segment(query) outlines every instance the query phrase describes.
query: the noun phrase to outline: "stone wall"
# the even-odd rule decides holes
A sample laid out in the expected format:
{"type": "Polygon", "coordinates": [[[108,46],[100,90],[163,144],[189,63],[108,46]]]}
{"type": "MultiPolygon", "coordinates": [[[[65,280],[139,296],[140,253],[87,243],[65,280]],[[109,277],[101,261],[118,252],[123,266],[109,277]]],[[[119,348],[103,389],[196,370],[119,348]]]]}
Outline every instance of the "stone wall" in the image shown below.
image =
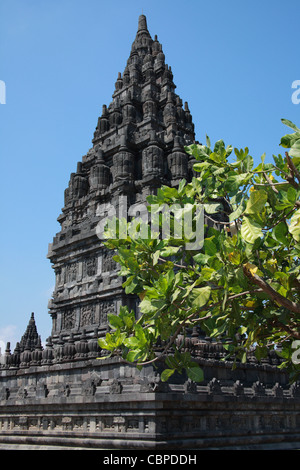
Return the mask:
{"type": "Polygon", "coordinates": [[[189,449],[226,448],[265,448],[282,446],[286,448],[300,447],[300,394],[298,385],[289,385],[286,376],[270,365],[259,365],[241,364],[233,371],[232,364],[206,359],[198,359],[205,372],[205,382],[197,384],[180,375],[174,377],[171,383],[160,382],[160,370],[148,365],[140,371],[133,366],[123,363],[116,359],[78,361],[14,370],[2,370],[0,381],[0,445],[66,446],[66,448],[129,449],[189,449]],[[243,377],[244,382],[235,377],[243,377]]]}

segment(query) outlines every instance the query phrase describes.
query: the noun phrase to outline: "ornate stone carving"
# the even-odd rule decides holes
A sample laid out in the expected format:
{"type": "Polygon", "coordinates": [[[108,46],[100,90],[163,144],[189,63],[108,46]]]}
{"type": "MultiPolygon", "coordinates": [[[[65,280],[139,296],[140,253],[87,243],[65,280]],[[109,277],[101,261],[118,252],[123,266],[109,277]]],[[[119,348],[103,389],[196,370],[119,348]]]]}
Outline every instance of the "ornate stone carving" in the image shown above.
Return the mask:
{"type": "Polygon", "coordinates": [[[168,159],[170,171],[171,171],[172,179],[182,179],[188,177],[188,159],[187,155],[183,150],[182,146],[180,144],[180,140],[178,136],[174,140],[173,152],[169,155],[168,159]]]}
{"type": "Polygon", "coordinates": [[[110,393],[115,394],[121,394],[123,389],[121,382],[115,379],[112,382],[111,386],[110,384],[110,393]]]}
{"type": "Polygon", "coordinates": [[[143,150],[142,157],[142,165],[143,179],[150,176],[163,177],[165,168],[164,161],[164,153],[162,149],[158,144],[155,131],[150,131],[150,139],[148,147],[143,150]]]}
{"type": "Polygon", "coordinates": [[[74,263],[68,264],[66,266],[66,282],[68,283],[75,282],[77,279],[78,266],[77,262],[72,262],[74,263]]]}
{"type": "Polygon", "coordinates": [[[102,258],[102,272],[111,272],[115,270],[117,266],[117,265],[116,261],[113,259],[114,253],[110,251],[103,251],[102,258]]]}
{"type": "Polygon", "coordinates": [[[91,304],[92,305],[89,305],[81,307],[80,318],[80,325],[82,326],[86,326],[91,325],[95,323],[95,313],[96,309],[95,305],[91,304]]]}
{"type": "Polygon", "coordinates": [[[70,330],[74,328],[75,328],[76,322],[76,313],[74,309],[67,309],[69,310],[65,310],[62,314],[62,329],[66,330],[70,330]]]}
{"type": "Polygon", "coordinates": [[[99,190],[104,189],[108,187],[110,183],[110,169],[105,163],[102,149],[97,145],[96,150],[96,160],[95,165],[91,168],[89,181],[90,183],[91,190],[95,189],[99,190]]]}
{"type": "Polygon", "coordinates": [[[255,381],[257,382],[253,383],[252,388],[254,396],[264,396],[265,394],[265,389],[264,384],[259,381],[255,381]]]}
{"type": "Polygon", "coordinates": [[[69,204],[72,200],[76,200],[81,198],[86,195],[89,187],[87,178],[83,175],[82,168],[82,163],[78,161],[77,168],[77,173],[72,173],[70,179],[68,188],[65,191],[65,205],[69,204]]]}
{"type": "Polygon", "coordinates": [[[97,386],[100,386],[102,381],[101,380],[99,375],[95,373],[92,373],[90,378],[89,378],[84,382],[82,387],[84,395],[87,396],[94,396],[96,392],[97,388],[97,386]]]}
{"type": "Polygon", "coordinates": [[[244,393],[244,388],[240,381],[241,380],[237,380],[234,384],[233,388],[234,394],[235,395],[237,396],[245,394],[244,393]]]}
{"type": "Polygon", "coordinates": [[[89,276],[87,277],[90,277],[95,276],[97,272],[98,262],[98,258],[96,257],[87,257],[89,258],[85,258],[83,264],[83,277],[89,276]]]}
{"type": "Polygon", "coordinates": [[[208,393],[211,394],[222,394],[222,391],[220,381],[218,380],[214,377],[208,384],[208,393]]]}
{"type": "Polygon", "coordinates": [[[115,154],[113,158],[114,168],[114,182],[125,180],[129,180],[133,179],[134,163],[134,157],[132,153],[128,149],[126,143],[126,137],[122,135],[121,139],[121,143],[120,147],[119,152],[115,154]]]}
{"type": "Polygon", "coordinates": [[[89,351],[87,338],[85,329],[83,332],[80,338],[80,341],[77,342],[75,346],[76,350],[75,358],[80,359],[84,359],[88,357],[88,355],[89,351]]]}
{"type": "Polygon", "coordinates": [[[116,313],[116,311],[115,302],[107,300],[103,301],[99,304],[99,324],[101,325],[105,325],[107,322],[107,317],[108,313],[116,313]]]}
{"type": "Polygon", "coordinates": [[[75,343],[74,338],[72,332],[67,342],[63,345],[63,357],[64,361],[72,361],[75,355],[76,351],[75,347],[75,343]]]}

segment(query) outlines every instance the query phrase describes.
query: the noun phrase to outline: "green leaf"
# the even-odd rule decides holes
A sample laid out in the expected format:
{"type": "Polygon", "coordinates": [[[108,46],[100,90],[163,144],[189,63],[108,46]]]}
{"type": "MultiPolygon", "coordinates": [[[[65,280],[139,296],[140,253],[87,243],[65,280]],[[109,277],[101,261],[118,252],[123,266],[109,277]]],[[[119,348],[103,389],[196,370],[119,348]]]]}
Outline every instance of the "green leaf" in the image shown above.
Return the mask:
{"type": "Polygon", "coordinates": [[[295,188],[291,187],[290,186],[287,190],[287,196],[288,200],[292,203],[293,206],[295,204],[297,197],[297,192],[295,188]]]}
{"type": "Polygon", "coordinates": [[[249,214],[259,214],[263,209],[264,208],[268,198],[266,191],[262,190],[257,190],[250,193],[250,197],[247,203],[246,209],[246,213],[249,214]]]}
{"type": "Polygon", "coordinates": [[[126,360],[130,362],[134,362],[139,359],[139,358],[141,355],[141,351],[139,350],[133,350],[135,351],[131,351],[127,354],[126,359],[126,360]]]}
{"type": "Polygon", "coordinates": [[[165,361],[165,362],[168,367],[172,369],[176,369],[178,366],[179,365],[175,358],[172,356],[168,356],[165,361]]]}
{"type": "Polygon", "coordinates": [[[218,252],[218,248],[216,244],[214,242],[214,237],[209,237],[211,238],[206,238],[204,241],[204,246],[205,254],[212,256],[216,254],[218,252]]]}
{"type": "Polygon", "coordinates": [[[141,303],[140,304],[140,309],[142,313],[155,313],[157,310],[157,308],[153,305],[149,299],[143,299],[141,303]]]}
{"type": "Polygon", "coordinates": [[[174,198],[178,197],[178,192],[176,188],[171,188],[168,186],[162,186],[161,190],[163,191],[163,194],[165,198],[174,198]]]}
{"type": "Polygon", "coordinates": [[[113,337],[110,333],[107,333],[105,338],[99,338],[98,341],[99,346],[103,349],[110,350],[108,351],[113,351],[116,347],[116,343],[113,337]]]}
{"type": "Polygon", "coordinates": [[[208,267],[203,267],[200,274],[201,282],[203,281],[207,281],[211,280],[212,276],[216,273],[215,269],[208,267]]]}
{"type": "Polygon", "coordinates": [[[109,353],[111,354],[106,354],[105,356],[97,357],[97,360],[103,360],[103,361],[111,357],[113,353],[109,353]]]}
{"type": "Polygon", "coordinates": [[[193,256],[193,259],[198,263],[202,265],[203,265],[207,264],[210,258],[210,255],[201,253],[196,254],[198,255],[193,256]]]}
{"type": "Polygon", "coordinates": [[[262,347],[257,346],[255,350],[255,355],[258,360],[259,361],[267,356],[269,350],[268,349],[266,346],[262,347]]]}
{"type": "Polygon", "coordinates": [[[179,184],[178,189],[178,195],[181,196],[184,192],[185,187],[186,183],[186,180],[184,179],[182,179],[179,184]]]}
{"type": "Polygon", "coordinates": [[[288,228],[285,222],[283,221],[281,222],[273,228],[272,233],[273,238],[284,245],[286,245],[288,244],[288,240],[287,236],[288,232],[288,228]]]}
{"type": "Polygon", "coordinates": [[[291,202],[291,199],[292,193],[290,190],[296,191],[293,188],[289,187],[287,192],[281,189],[278,191],[277,200],[275,207],[277,210],[292,209],[294,205],[294,202],[291,202]]]}
{"type": "Polygon", "coordinates": [[[245,241],[251,244],[253,244],[257,238],[261,237],[263,235],[261,226],[256,222],[252,220],[248,217],[244,216],[241,228],[241,234],[245,241]]]}
{"type": "Polygon", "coordinates": [[[174,255],[179,251],[180,247],[176,247],[170,246],[168,247],[167,247],[161,251],[161,256],[169,257],[174,255]]]}
{"type": "Polygon", "coordinates": [[[225,189],[230,192],[235,191],[242,185],[246,185],[252,177],[252,174],[246,173],[241,173],[243,174],[238,174],[232,175],[228,177],[226,182],[225,183],[225,189]]]}
{"type": "Polygon", "coordinates": [[[294,239],[298,242],[300,242],[300,209],[298,209],[293,215],[291,218],[290,224],[288,228],[289,231],[292,235],[294,239]]]}
{"type": "Polygon", "coordinates": [[[223,210],[223,205],[219,203],[207,203],[209,204],[204,204],[204,209],[207,214],[212,214],[218,212],[218,211],[223,210]]]}
{"type": "Polygon", "coordinates": [[[140,340],[136,337],[133,336],[133,337],[126,338],[124,341],[124,345],[129,348],[133,349],[137,348],[140,344],[140,340]]]}
{"type": "Polygon", "coordinates": [[[152,255],[153,261],[153,266],[155,266],[157,264],[158,260],[158,259],[160,256],[160,250],[158,250],[152,255]]]}
{"type": "Polygon", "coordinates": [[[199,366],[199,365],[195,363],[191,363],[189,367],[186,367],[187,374],[190,379],[195,382],[202,382],[204,379],[204,375],[203,371],[199,366]]]}
{"type": "Polygon", "coordinates": [[[98,343],[101,349],[107,349],[108,345],[107,346],[107,341],[103,338],[98,338],[98,343]]]}
{"type": "Polygon", "coordinates": [[[134,328],[135,329],[135,333],[136,337],[139,341],[141,346],[145,345],[147,341],[147,339],[144,331],[142,326],[140,324],[136,324],[134,328]]]}
{"type": "Polygon", "coordinates": [[[133,293],[136,288],[138,285],[139,284],[137,279],[135,276],[131,276],[123,285],[124,288],[125,286],[125,292],[128,294],[133,293]]]}
{"type": "Polygon", "coordinates": [[[190,299],[193,307],[199,307],[199,308],[205,305],[208,301],[210,297],[211,289],[211,287],[207,286],[199,288],[194,288],[191,293],[190,295],[190,299]]]}
{"type": "Polygon", "coordinates": [[[107,317],[107,319],[110,325],[114,328],[119,328],[123,327],[123,323],[122,319],[118,316],[113,314],[108,314],[107,317]]]}
{"type": "Polygon", "coordinates": [[[231,222],[240,217],[245,210],[246,206],[245,200],[245,196],[243,196],[243,197],[240,204],[234,212],[232,212],[229,216],[229,221],[231,222]]]}
{"type": "MultiPolygon", "coordinates": [[[[297,140],[292,146],[289,152],[289,155],[292,157],[300,158],[300,140],[297,140]]],[[[300,139],[300,134],[299,137],[300,139]]]]}
{"type": "Polygon", "coordinates": [[[281,140],[280,145],[285,148],[291,148],[294,144],[296,141],[300,139],[300,132],[298,131],[293,134],[288,134],[282,137],[281,140]]]}
{"type": "Polygon", "coordinates": [[[161,376],[161,380],[162,382],[166,382],[172,375],[175,371],[175,369],[166,369],[162,372],[161,376]]]}
{"type": "Polygon", "coordinates": [[[221,153],[223,149],[224,151],[225,149],[225,144],[223,140],[222,139],[218,140],[215,144],[214,149],[214,153],[221,153]]]}
{"type": "Polygon", "coordinates": [[[296,131],[300,131],[300,129],[293,123],[289,120],[283,118],[281,119],[282,123],[296,131]]]}

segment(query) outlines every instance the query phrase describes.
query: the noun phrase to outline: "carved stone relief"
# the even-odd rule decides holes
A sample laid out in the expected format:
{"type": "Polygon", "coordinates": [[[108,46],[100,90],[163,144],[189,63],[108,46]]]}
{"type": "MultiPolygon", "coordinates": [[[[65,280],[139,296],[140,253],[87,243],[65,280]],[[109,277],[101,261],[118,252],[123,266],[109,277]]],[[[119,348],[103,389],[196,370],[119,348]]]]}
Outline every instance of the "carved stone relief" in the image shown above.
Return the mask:
{"type": "Polygon", "coordinates": [[[87,257],[89,258],[85,258],[83,262],[83,277],[87,277],[95,276],[97,273],[97,257],[87,257]]]}
{"type": "Polygon", "coordinates": [[[70,330],[71,329],[75,328],[76,322],[76,313],[74,309],[71,309],[64,311],[62,315],[62,329],[70,330]]]}
{"type": "Polygon", "coordinates": [[[80,318],[80,326],[86,326],[91,325],[95,323],[95,318],[96,306],[94,305],[89,305],[81,307],[80,318]]]}
{"type": "Polygon", "coordinates": [[[116,313],[116,309],[115,302],[107,300],[103,300],[99,305],[99,324],[101,325],[105,325],[107,322],[107,317],[108,313],[116,313]]]}
{"type": "Polygon", "coordinates": [[[103,252],[102,263],[102,272],[109,272],[113,271],[117,268],[117,264],[115,260],[113,260],[114,253],[106,251],[103,252]]]}
{"type": "Polygon", "coordinates": [[[76,281],[77,277],[77,263],[73,262],[75,263],[68,264],[66,265],[65,274],[65,278],[67,283],[76,281]]]}

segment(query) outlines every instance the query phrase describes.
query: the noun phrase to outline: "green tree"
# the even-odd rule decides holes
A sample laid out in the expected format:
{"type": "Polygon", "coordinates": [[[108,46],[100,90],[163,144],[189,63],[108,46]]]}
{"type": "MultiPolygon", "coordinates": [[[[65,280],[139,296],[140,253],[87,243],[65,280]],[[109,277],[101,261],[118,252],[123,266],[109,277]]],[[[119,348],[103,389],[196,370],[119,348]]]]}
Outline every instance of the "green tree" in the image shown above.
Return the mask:
{"type": "MultiPolygon", "coordinates": [[[[179,208],[176,215],[170,214],[171,237],[153,237],[153,226],[137,219],[130,222],[118,220],[118,224],[127,224],[127,238],[117,238],[108,227],[105,245],[116,252],[114,259],[121,265],[120,274],[125,280],[123,286],[127,294],[134,294],[140,297],[140,314],[138,319],[133,312],[122,306],[119,315],[109,315],[108,320],[112,330],[99,340],[100,346],[111,354],[119,354],[123,359],[139,366],[164,359],[166,367],[161,377],[165,381],[175,372],[185,369],[191,380],[202,381],[203,372],[188,352],[182,352],[177,335],[184,334],[187,328],[198,326],[209,336],[222,341],[224,347],[235,360],[246,361],[248,352],[253,349],[259,361],[273,348],[282,359],[281,367],[287,369],[295,380],[300,369],[297,353],[300,345],[300,200],[300,130],[292,122],[282,119],[283,123],[290,127],[293,132],[282,137],[280,145],[285,149],[284,155],[273,156],[273,163],[265,163],[265,154],[261,158],[261,163],[254,168],[254,161],[247,148],[238,150],[219,141],[212,147],[207,136],[205,145],[193,144],[185,150],[197,160],[193,169],[200,174],[190,182],[182,181],[178,188],[161,187],[155,196],[148,197],[149,211],[155,214],[165,205],[179,208]],[[175,233],[178,218],[190,215],[195,228],[200,206],[205,208],[204,240],[195,247],[188,248],[193,232],[175,233]]],[[[161,229],[163,220],[160,216],[160,225],[161,229]]]]}

